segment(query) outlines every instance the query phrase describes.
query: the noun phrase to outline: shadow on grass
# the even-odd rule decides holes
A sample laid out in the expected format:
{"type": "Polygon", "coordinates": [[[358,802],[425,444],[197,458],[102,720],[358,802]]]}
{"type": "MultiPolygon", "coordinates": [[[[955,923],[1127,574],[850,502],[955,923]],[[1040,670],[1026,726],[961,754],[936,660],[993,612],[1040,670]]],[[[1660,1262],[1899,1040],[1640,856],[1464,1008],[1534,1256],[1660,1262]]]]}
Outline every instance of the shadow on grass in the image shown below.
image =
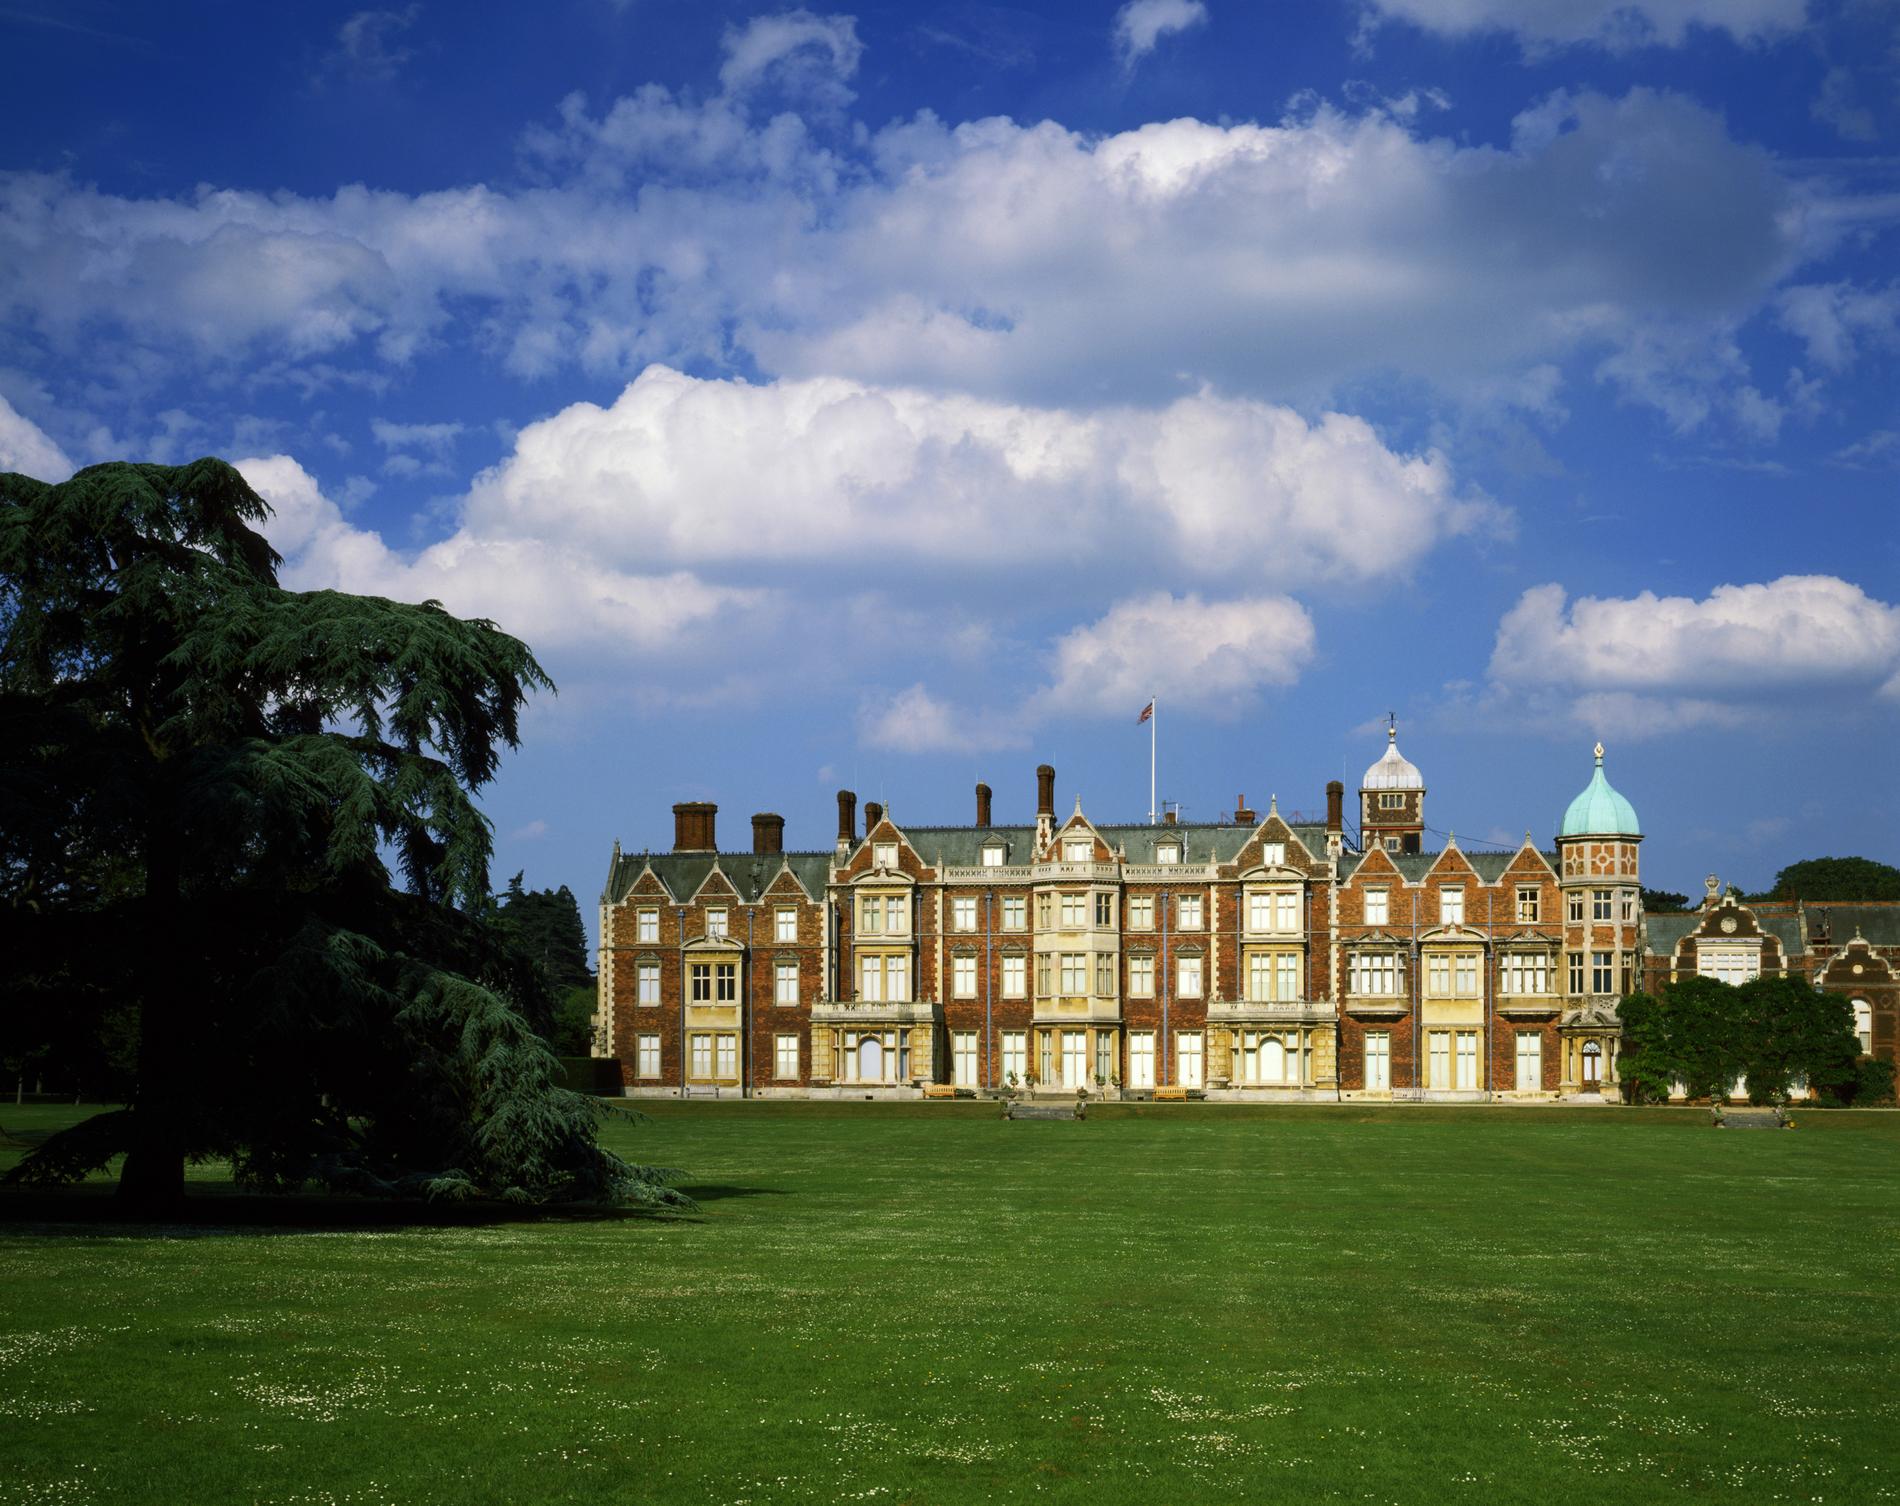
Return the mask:
{"type": "Polygon", "coordinates": [[[733,1198],[762,1197],[778,1197],[792,1195],[782,1189],[758,1187],[741,1187],[721,1185],[681,1185],[678,1190],[698,1203],[703,1204],[733,1198]]]}
{"type": "MultiPolygon", "coordinates": [[[[446,1203],[304,1195],[272,1197],[209,1187],[188,1195],[179,1208],[163,1220],[129,1218],[107,1185],[50,1192],[0,1191],[0,1225],[40,1235],[103,1233],[160,1238],[192,1237],[236,1230],[285,1234],[403,1229],[616,1223],[635,1221],[661,1223],[692,1219],[694,1210],[590,1205],[525,1206],[486,1200],[446,1203]]],[[[680,1189],[699,1202],[767,1193],[772,1190],[731,1187],[680,1189]]]]}

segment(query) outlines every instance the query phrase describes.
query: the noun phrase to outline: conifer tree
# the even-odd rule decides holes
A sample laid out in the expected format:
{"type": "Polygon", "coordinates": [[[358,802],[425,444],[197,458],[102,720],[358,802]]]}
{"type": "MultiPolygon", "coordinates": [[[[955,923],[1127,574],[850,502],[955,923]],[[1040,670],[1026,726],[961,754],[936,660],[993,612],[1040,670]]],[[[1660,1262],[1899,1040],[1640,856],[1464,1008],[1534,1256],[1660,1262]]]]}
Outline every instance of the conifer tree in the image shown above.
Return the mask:
{"type": "Polygon", "coordinates": [[[525,645],[485,621],[456,619],[439,605],[279,587],[279,559],[259,530],[270,509],[230,465],[210,458],[184,466],[101,464],[56,485],[0,474],[0,990],[12,1008],[53,1013],[110,997],[136,1014],[136,1062],[128,1104],[49,1139],[14,1172],[15,1181],[74,1180],[125,1152],[119,1195],[136,1211],[165,1211],[181,1198],[187,1161],[228,1156],[243,1184],[545,1200],[681,1201],[662,1172],[630,1166],[596,1145],[597,1106],[555,1084],[556,1063],[510,999],[527,996],[538,980],[487,917],[490,830],[473,797],[516,741],[525,696],[552,685],[525,645]]]}

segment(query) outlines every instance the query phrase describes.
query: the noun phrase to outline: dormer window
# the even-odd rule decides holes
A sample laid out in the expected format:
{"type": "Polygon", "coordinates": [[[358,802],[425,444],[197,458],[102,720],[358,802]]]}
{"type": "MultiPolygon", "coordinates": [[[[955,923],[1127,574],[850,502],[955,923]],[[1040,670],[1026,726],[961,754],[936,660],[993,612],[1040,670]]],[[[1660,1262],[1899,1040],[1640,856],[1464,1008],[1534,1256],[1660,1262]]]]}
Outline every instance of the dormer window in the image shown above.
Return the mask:
{"type": "Polygon", "coordinates": [[[873,862],[875,868],[888,870],[897,868],[897,843],[875,843],[873,849],[873,862]]]}
{"type": "Polygon", "coordinates": [[[1262,863],[1267,866],[1284,866],[1286,859],[1286,853],[1285,844],[1281,842],[1263,843],[1262,854],[1262,863]]]}
{"type": "Polygon", "coordinates": [[[1440,924],[1446,926],[1462,926],[1465,920],[1465,895],[1462,887],[1449,887],[1440,891],[1440,924]]]}
{"type": "Polygon", "coordinates": [[[723,906],[706,909],[705,918],[705,936],[709,939],[725,939],[728,934],[728,912],[723,906]]]}
{"type": "Polygon", "coordinates": [[[1003,866],[1005,853],[1003,847],[999,844],[991,844],[983,847],[981,851],[981,864],[985,867],[998,867],[1003,866]]]}
{"type": "Polygon", "coordinates": [[[1178,844],[1170,842],[1158,844],[1156,856],[1158,864],[1178,864],[1180,860],[1180,848],[1178,844]]]}
{"type": "Polygon", "coordinates": [[[1063,842],[1063,861],[1073,863],[1083,863],[1091,861],[1093,857],[1093,841],[1088,838],[1070,838],[1063,842]]]}

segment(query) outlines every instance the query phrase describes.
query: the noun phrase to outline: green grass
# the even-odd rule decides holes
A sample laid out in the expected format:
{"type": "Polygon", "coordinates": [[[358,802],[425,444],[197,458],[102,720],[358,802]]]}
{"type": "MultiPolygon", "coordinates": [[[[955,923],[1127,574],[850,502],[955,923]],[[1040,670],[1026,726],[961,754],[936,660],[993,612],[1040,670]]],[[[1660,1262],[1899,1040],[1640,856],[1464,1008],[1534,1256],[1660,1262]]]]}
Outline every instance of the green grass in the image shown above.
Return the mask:
{"type": "MultiPolygon", "coordinates": [[[[147,1501],[329,1503],[1178,1501],[1573,1502],[1894,1500],[1900,1482],[1900,1115],[1806,1113],[1793,1133],[1712,1132],[1694,1111],[1307,1108],[1099,1110],[1087,1123],[1003,1123],[987,1108],[963,1105],[661,1105],[608,1139],[638,1158],[692,1169],[698,1216],[325,1230],[195,1228],[161,1235],[109,1225],[0,1226],[0,1500],[28,1503],[147,1501]]],[[[7,1128],[51,1126],[75,1110],[0,1111],[7,1128]]]]}

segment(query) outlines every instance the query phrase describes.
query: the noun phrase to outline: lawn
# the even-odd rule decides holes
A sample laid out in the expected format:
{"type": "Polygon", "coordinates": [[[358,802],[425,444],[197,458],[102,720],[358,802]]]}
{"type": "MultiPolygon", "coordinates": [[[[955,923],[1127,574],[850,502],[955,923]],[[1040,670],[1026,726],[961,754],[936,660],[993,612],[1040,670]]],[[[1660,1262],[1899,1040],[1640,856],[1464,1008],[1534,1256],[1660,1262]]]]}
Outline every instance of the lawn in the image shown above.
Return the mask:
{"type": "MultiPolygon", "coordinates": [[[[638,1158],[690,1168],[697,1216],[304,1230],[206,1227],[155,1233],[99,1224],[0,1226],[0,1499],[30,1506],[120,1501],[335,1503],[961,1501],[1876,1502],[1900,1492],[1900,1114],[1805,1114],[1793,1133],[1712,1132],[1694,1111],[1162,1107],[1099,1111],[1085,1123],[1007,1123],[975,1105],[664,1104],[607,1136],[638,1158]]],[[[0,1123],[44,1127],[74,1110],[4,1110],[0,1123]]]]}

